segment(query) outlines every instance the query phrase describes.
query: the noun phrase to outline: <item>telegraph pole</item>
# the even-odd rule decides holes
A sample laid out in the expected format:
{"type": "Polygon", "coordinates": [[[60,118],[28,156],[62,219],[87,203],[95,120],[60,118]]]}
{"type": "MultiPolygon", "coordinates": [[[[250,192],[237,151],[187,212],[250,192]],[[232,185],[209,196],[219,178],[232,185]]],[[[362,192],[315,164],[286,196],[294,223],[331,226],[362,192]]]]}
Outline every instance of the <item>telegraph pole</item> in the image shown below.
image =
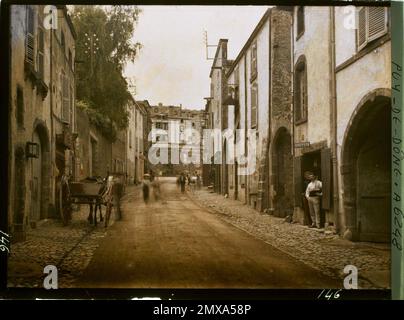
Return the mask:
{"type": "Polygon", "coordinates": [[[85,53],[90,55],[90,77],[92,77],[94,70],[94,56],[99,50],[99,40],[96,34],[95,33],[89,34],[90,33],[85,33],[86,40],[85,44],[86,48],[85,53]]]}

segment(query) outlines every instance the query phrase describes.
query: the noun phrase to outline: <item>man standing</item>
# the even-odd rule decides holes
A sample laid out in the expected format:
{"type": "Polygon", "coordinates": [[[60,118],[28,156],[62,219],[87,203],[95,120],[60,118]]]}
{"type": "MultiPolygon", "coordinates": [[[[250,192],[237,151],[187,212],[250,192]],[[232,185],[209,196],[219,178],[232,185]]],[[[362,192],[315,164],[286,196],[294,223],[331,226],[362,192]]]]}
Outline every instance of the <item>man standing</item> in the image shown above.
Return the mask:
{"type": "Polygon", "coordinates": [[[304,174],[303,188],[302,197],[302,202],[304,214],[304,224],[310,226],[311,226],[313,222],[310,215],[310,211],[309,207],[308,200],[306,197],[306,192],[308,184],[311,182],[309,178],[312,173],[309,171],[305,171],[304,174]]]}
{"type": "Polygon", "coordinates": [[[317,178],[318,177],[311,173],[308,177],[310,179],[310,183],[307,186],[305,195],[308,201],[309,207],[312,223],[311,227],[316,228],[320,228],[320,198],[322,195],[322,182],[317,179],[317,178]]]}

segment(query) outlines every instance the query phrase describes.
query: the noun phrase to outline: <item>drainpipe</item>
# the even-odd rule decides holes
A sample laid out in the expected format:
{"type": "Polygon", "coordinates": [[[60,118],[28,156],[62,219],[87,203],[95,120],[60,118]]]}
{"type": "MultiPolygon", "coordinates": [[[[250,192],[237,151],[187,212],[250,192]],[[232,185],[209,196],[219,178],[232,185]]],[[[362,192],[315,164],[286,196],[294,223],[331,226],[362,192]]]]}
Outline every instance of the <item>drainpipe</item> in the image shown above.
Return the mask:
{"type": "Polygon", "coordinates": [[[53,39],[54,31],[51,27],[50,32],[50,82],[50,86],[49,90],[50,94],[49,98],[50,100],[50,128],[50,157],[51,171],[50,176],[52,189],[51,192],[51,200],[56,206],[55,196],[56,198],[55,191],[56,185],[55,181],[54,172],[55,172],[54,167],[56,165],[55,160],[55,150],[54,127],[54,121],[53,98],[53,39]]]}
{"type": "MultiPolygon", "coordinates": [[[[295,102],[294,95],[294,91],[295,61],[294,44],[295,40],[294,35],[294,9],[292,9],[291,14],[291,21],[290,19],[291,25],[291,58],[290,56],[291,62],[291,82],[290,86],[291,102],[291,146],[292,149],[291,152],[293,159],[292,158],[293,164],[293,181],[295,181],[295,172],[294,168],[296,155],[295,148],[295,122],[294,105],[295,107],[294,100],[295,102]]],[[[295,202],[296,194],[293,200],[293,202],[294,213],[297,212],[297,204],[294,203],[295,202]]]]}
{"type": "Polygon", "coordinates": [[[335,70],[336,66],[335,45],[335,12],[333,7],[330,7],[330,43],[329,47],[330,51],[330,102],[331,111],[330,113],[331,127],[331,137],[332,159],[333,181],[333,206],[334,214],[335,230],[338,234],[340,228],[339,217],[339,194],[338,171],[338,159],[337,154],[338,150],[337,141],[337,108],[336,85],[336,74],[335,70]]]}
{"type": "Polygon", "coordinates": [[[271,177],[272,169],[272,165],[270,166],[271,159],[270,150],[271,152],[272,128],[271,124],[272,110],[272,100],[271,102],[272,94],[272,53],[271,49],[272,43],[272,8],[271,13],[269,17],[269,31],[268,56],[269,56],[268,75],[268,128],[266,148],[265,155],[264,173],[265,177],[264,179],[265,183],[265,188],[262,193],[263,197],[261,201],[261,212],[268,208],[268,209],[272,210],[273,206],[272,199],[270,192],[271,177]],[[263,207],[263,203],[264,205],[266,208],[263,207]],[[264,196],[266,198],[264,201],[264,196]]]}
{"type": "MultiPolygon", "coordinates": [[[[247,111],[248,111],[247,104],[248,99],[247,98],[247,61],[246,56],[248,55],[244,55],[244,87],[245,93],[244,91],[245,109],[245,137],[244,141],[245,145],[244,151],[245,149],[245,154],[248,160],[248,151],[247,134],[248,130],[247,111]]],[[[249,187],[248,180],[248,175],[245,175],[245,204],[248,204],[248,185],[249,187]]]]}

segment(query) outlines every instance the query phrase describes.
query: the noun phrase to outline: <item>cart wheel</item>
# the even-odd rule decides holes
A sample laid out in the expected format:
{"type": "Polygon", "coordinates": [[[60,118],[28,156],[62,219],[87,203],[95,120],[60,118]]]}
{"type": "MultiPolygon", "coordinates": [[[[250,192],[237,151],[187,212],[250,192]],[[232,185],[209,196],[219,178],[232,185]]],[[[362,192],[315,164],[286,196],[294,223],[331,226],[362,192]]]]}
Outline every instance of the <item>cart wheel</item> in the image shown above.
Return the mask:
{"type": "Polygon", "coordinates": [[[68,183],[66,177],[63,176],[61,180],[59,191],[59,209],[62,221],[64,226],[68,225],[68,224],[71,219],[72,211],[72,205],[71,200],[68,183]]]}

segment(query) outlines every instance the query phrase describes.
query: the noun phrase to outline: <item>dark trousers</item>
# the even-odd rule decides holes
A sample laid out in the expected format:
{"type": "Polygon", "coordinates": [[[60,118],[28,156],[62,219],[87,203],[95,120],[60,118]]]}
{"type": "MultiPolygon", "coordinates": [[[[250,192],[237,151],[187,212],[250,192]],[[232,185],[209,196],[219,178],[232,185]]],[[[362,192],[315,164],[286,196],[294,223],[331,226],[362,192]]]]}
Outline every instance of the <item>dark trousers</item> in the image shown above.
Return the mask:
{"type": "Polygon", "coordinates": [[[302,201],[304,213],[304,225],[312,225],[313,222],[311,218],[309,206],[307,198],[306,199],[305,194],[302,194],[302,201]]]}

